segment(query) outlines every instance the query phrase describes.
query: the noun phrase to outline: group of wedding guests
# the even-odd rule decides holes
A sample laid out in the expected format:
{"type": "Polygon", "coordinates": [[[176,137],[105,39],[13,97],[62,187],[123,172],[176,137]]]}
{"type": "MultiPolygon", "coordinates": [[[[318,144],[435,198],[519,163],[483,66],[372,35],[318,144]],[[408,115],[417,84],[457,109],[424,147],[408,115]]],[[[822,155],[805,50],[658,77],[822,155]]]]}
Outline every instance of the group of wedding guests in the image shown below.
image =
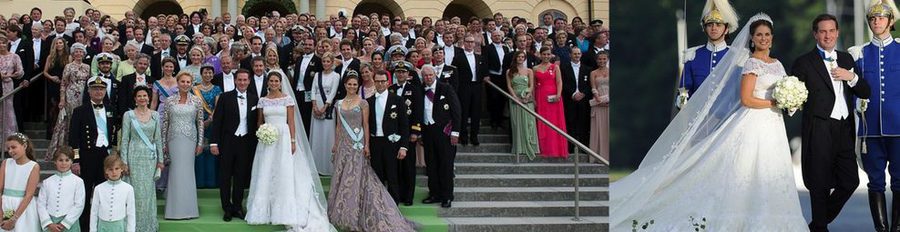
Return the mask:
{"type": "MultiPolygon", "coordinates": [[[[70,176],[80,179],[83,200],[73,199],[78,209],[50,212],[54,223],[28,222],[52,231],[70,231],[75,226],[119,226],[145,231],[158,231],[156,193],[162,192],[166,200],[164,219],[185,220],[199,217],[196,188],[219,188],[224,222],[238,217],[252,224],[281,224],[294,231],[325,231],[339,228],[354,231],[412,231],[415,225],[403,218],[396,205],[413,205],[416,167],[426,167],[429,193],[423,203],[452,207],[456,144],[477,146],[483,103],[487,103],[492,127],[507,127],[504,109],[508,109],[515,153],[565,158],[570,153],[566,140],[515,104],[495,100],[507,98],[484,84],[488,80],[514,94],[515,98],[608,159],[608,31],[598,19],[587,25],[576,16],[571,23],[546,15],[536,24],[519,17],[472,18],[466,23],[457,18],[419,21],[375,14],[317,20],[310,14],[280,16],[277,11],[261,18],[225,15],[214,19],[204,13],[136,18],[132,11],[118,24],[90,8],[77,20],[71,7],[51,21],[52,28],[40,26],[42,11],[36,7],[28,14],[0,22],[0,76],[5,94],[18,85],[28,90],[47,88],[48,113],[52,134],[45,160],[54,161],[68,156],[64,185],[72,185],[70,176]],[[256,133],[262,125],[277,132],[276,142],[262,143],[256,133]],[[318,176],[332,176],[331,189],[326,197],[318,176]],[[43,73],[43,86],[25,79],[43,73]],[[249,188],[246,208],[241,205],[249,188]],[[98,219],[85,212],[98,212],[98,219]],[[104,215],[111,206],[116,212],[104,215]]],[[[0,102],[2,135],[15,135],[20,147],[33,148],[18,131],[15,114],[29,114],[13,103],[27,94],[21,93],[0,102]]],[[[25,217],[18,211],[11,215],[25,217]]]]}

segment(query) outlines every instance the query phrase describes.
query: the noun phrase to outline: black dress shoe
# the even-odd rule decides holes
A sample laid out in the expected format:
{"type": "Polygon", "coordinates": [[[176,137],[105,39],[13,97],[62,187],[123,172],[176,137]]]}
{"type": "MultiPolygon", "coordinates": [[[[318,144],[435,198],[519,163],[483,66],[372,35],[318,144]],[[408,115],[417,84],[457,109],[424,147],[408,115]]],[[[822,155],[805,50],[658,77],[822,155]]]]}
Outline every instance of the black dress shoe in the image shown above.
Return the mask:
{"type": "Polygon", "coordinates": [[[245,215],[246,215],[244,211],[242,210],[235,210],[237,211],[233,212],[233,216],[240,219],[244,220],[245,219],[245,215]]]}
{"type": "Polygon", "coordinates": [[[463,145],[465,145],[463,146],[468,145],[468,140],[464,137],[459,137],[459,144],[463,145]]]}
{"type": "Polygon", "coordinates": [[[441,203],[441,207],[444,208],[450,208],[452,205],[452,200],[446,200],[441,203]]]}
{"type": "Polygon", "coordinates": [[[226,211],[224,212],[223,221],[228,222],[230,222],[232,219],[232,214],[230,212],[226,211]]]}
{"type": "Polygon", "coordinates": [[[411,206],[413,205],[412,201],[404,201],[402,204],[406,206],[411,206]]]}
{"type": "Polygon", "coordinates": [[[432,204],[440,202],[439,200],[434,197],[429,197],[427,198],[422,200],[422,203],[425,204],[432,204]]]}
{"type": "Polygon", "coordinates": [[[480,144],[480,143],[477,138],[473,138],[470,140],[472,145],[475,146],[479,146],[480,144]]]}

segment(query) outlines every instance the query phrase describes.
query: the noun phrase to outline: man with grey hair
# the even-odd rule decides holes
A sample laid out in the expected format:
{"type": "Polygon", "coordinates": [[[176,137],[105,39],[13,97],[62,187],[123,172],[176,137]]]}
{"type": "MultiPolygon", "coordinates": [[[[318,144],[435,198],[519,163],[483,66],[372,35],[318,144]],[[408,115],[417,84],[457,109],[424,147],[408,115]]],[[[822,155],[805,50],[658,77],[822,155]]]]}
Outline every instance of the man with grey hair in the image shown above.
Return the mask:
{"type": "MultiPolygon", "coordinates": [[[[139,53],[133,58],[135,59],[134,64],[135,72],[122,77],[120,85],[122,88],[118,93],[118,99],[120,99],[120,104],[122,104],[123,110],[135,109],[135,104],[133,94],[134,87],[139,86],[150,86],[155,80],[149,75],[148,70],[151,57],[148,54],[139,53]]],[[[127,46],[135,46],[137,42],[131,41],[127,46]]]]}
{"type": "Polygon", "coordinates": [[[421,203],[429,204],[441,202],[441,208],[450,208],[454,197],[454,165],[456,153],[456,146],[459,141],[459,130],[463,121],[461,117],[461,106],[456,92],[450,85],[436,81],[435,69],[430,65],[424,65],[421,73],[423,77],[424,93],[420,98],[421,106],[422,139],[425,157],[427,181],[429,191],[428,196],[421,203]]]}
{"type": "Polygon", "coordinates": [[[171,36],[166,32],[160,32],[159,35],[159,47],[160,52],[153,54],[151,59],[150,66],[151,74],[154,79],[160,79],[162,76],[162,69],[161,65],[162,59],[168,57],[172,57],[175,55],[175,51],[172,50],[170,46],[171,42],[171,36]]]}
{"type": "MultiPolygon", "coordinates": [[[[503,44],[504,32],[491,27],[492,31],[490,34],[492,43],[485,45],[482,49],[482,53],[491,82],[502,88],[507,87],[507,82],[503,72],[503,64],[506,54],[510,52],[509,48],[503,44]]],[[[486,88],[487,99],[493,99],[487,102],[487,108],[490,115],[491,128],[495,130],[506,126],[503,113],[507,105],[506,97],[500,92],[492,88],[486,88]]]]}

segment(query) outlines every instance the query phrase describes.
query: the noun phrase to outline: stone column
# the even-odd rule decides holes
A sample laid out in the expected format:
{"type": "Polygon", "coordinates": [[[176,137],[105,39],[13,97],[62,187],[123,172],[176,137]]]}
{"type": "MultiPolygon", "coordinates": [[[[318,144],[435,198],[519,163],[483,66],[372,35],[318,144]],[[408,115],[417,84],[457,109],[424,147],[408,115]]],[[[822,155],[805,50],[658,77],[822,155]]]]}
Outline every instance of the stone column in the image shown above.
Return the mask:
{"type": "Polygon", "coordinates": [[[227,0],[227,9],[232,18],[232,22],[229,22],[233,25],[234,21],[237,17],[238,15],[237,4],[237,0],[227,0]]]}
{"type": "Polygon", "coordinates": [[[221,0],[211,0],[212,2],[211,7],[212,7],[211,11],[210,18],[214,19],[216,17],[221,17],[222,15],[222,7],[221,0]]]}
{"type": "Polygon", "coordinates": [[[317,20],[323,20],[323,19],[327,20],[329,16],[326,13],[326,1],[324,0],[316,0],[316,13],[315,13],[317,20]]]}
{"type": "Polygon", "coordinates": [[[298,14],[307,13],[311,12],[310,11],[309,0],[299,0],[299,9],[298,14]]]}

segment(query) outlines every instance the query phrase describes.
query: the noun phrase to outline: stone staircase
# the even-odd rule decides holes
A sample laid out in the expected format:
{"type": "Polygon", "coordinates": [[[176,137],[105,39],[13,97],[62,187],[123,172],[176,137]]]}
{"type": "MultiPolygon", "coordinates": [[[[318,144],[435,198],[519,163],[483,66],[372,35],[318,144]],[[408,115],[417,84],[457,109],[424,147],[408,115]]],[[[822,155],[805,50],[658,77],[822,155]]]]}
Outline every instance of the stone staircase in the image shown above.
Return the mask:
{"type": "MultiPolygon", "coordinates": [[[[510,139],[506,130],[496,131],[483,126],[479,140],[480,146],[459,146],[456,159],[455,198],[452,208],[440,208],[437,213],[447,221],[451,232],[464,231],[567,231],[602,232],[608,231],[609,195],[608,190],[609,182],[607,165],[587,164],[587,155],[580,155],[580,205],[581,221],[574,221],[574,155],[566,159],[549,160],[536,157],[533,161],[522,155],[517,165],[515,156],[509,153],[511,148],[510,139]]],[[[420,174],[418,186],[426,186],[426,177],[420,174]]]]}
{"type": "Polygon", "coordinates": [[[26,122],[23,128],[20,128],[20,131],[31,139],[34,146],[34,156],[41,168],[40,181],[48,177],[54,173],[56,169],[52,162],[43,161],[50,142],[50,135],[47,135],[46,129],[47,125],[44,123],[38,123],[26,122]]]}

